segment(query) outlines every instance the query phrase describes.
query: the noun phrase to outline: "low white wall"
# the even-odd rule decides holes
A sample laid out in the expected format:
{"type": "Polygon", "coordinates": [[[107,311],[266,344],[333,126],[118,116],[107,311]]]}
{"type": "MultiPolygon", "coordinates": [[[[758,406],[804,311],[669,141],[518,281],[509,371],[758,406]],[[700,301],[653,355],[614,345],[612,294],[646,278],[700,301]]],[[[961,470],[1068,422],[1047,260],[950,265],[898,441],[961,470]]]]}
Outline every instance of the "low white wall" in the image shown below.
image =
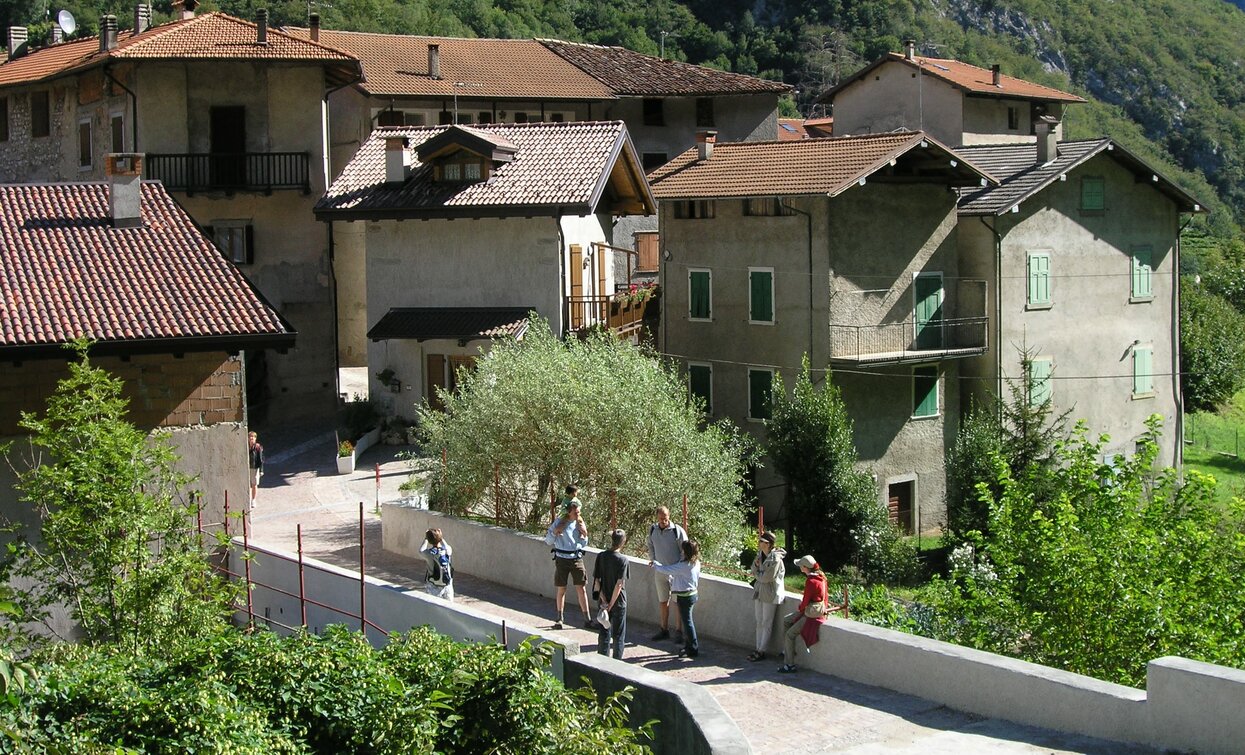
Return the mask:
{"type": "MultiPolygon", "coordinates": [[[[638,723],[656,716],[661,722],[652,748],[656,755],[749,755],[752,751],[737,725],[708,692],[689,682],[671,679],[660,673],[593,654],[581,654],[577,645],[564,645],[562,637],[522,625],[506,623],[507,648],[514,649],[529,636],[556,646],[549,672],[572,689],[583,686],[583,677],[591,681],[599,695],[610,694],[628,685],[633,686],[632,718],[638,723]]],[[[418,590],[409,591],[380,579],[365,578],[367,620],[382,630],[366,628],[366,636],[375,647],[384,646],[388,633],[401,632],[424,625],[456,640],[472,642],[497,642],[503,635],[503,622],[496,617],[457,603],[449,603],[418,590]]],[[[299,565],[296,553],[250,544],[251,610],[258,620],[269,619],[291,627],[300,626],[302,619],[299,597],[299,565]]],[[[341,612],[360,615],[361,587],[358,573],[312,559],[303,558],[304,595],[322,605],[306,604],[308,632],[318,633],[328,624],[340,623],[358,629],[360,621],[341,612]]],[[[228,556],[231,571],[243,575],[243,540],[235,538],[228,556]]],[[[278,624],[269,624],[274,631],[286,635],[290,630],[278,624]]],[[[236,614],[239,622],[247,621],[246,611],[236,614]]]]}
{"type": "MultiPolygon", "coordinates": [[[[1139,690],[1015,659],[834,617],[822,626],[819,645],[797,657],[797,664],[820,672],[913,695],[976,714],[1107,739],[1203,753],[1240,753],[1245,735],[1245,672],[1179,658],[1159,658],[1148,665],[1147,690],[1139,690]]],[[[416,558],[426,530],[438,526],[454,547],[455,568],[466,573],[535,594],[552,595],[553,568],[548,547],[536,536],[389,503],[382,508],[383,548],[416,558]]],[[[740,581],[702,575],[695,621],[701,636],[750,649],[754,639],[752,589],[740,581]]],[[[655,622],[658,615],[651,572],[646,563],[633,558],[628,589],[628,615],[640,621],[655,622]]],[[[788,596],[776,620],[795,609],[799,596],[788,596]]],[[[599,549],[589,549],[584,560],[589,573],[599,549]]],[[[781,634],[775,631],[774,644],[781,643],[781,634]]]]}

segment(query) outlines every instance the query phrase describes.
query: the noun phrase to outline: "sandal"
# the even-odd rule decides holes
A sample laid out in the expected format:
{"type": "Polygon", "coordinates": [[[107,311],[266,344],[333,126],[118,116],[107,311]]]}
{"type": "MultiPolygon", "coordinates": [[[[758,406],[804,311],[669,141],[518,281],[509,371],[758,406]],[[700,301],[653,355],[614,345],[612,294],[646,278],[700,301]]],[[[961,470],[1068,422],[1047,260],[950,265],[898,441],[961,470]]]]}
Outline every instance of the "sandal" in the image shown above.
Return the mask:
{"type": "Polygon", "coordinates": [[[747,656],[747,660],[750,662],[756,662],[764,659],[766,655],[762,652],[756,651],[747,656]]]}

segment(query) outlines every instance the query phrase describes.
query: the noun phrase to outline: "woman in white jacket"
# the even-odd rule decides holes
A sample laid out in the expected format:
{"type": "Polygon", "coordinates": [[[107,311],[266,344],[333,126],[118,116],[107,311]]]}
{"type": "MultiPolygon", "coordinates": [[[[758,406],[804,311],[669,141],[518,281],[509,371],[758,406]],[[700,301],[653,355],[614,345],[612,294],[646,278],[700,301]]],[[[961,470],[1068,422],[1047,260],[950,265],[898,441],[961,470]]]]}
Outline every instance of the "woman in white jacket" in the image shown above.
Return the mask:
{"type": "Polygon", "coordinates": [[[753,583],[754,615],[756,624],[755,651],[748,656],[748,660],[753,662],[763,660],[770,645],[777,607],[784,601],[785,551],[774,546],[775,538],[771,532],[764,532],[759,537],[758,546],[759,550],[750,570],[753,583]]]}

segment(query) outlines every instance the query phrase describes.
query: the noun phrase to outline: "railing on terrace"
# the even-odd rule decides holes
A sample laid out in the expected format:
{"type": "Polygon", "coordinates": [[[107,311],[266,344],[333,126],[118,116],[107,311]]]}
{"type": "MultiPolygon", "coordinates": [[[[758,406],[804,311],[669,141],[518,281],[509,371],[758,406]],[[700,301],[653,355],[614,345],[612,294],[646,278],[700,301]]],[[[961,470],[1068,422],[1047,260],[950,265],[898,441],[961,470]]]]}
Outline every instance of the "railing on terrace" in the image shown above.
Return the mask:
{"type": "Polygon", "coordinates": [[[619,334],[625,334],[638,329],[641,325],[651,297],[636,297],[623,293],[612,296],[589,296],[567,297],[568,318],[569,328],[575,331],[600,324],[619,334]]]}
{"type": "Polygon", "coordinates": [[[831,359],[843,362],[919,361],[926,359],[966,357],[982,353],[988,348],[988,318],[984,316],[937,320],[921,323],[912,320],[874,325],[830,325],[831,359]]]}
{"type": "Polygon", "coordinates": [[[162,181],[166,189],[189,193],[216,191],[234,192],[241,191],[259,191],[270,193],[275,190],[295,189],[310,194],[310,154],[306,152],[269,152],[236,154],[214,153],[147,154],[147,169],[149,178],[162,181]]]}

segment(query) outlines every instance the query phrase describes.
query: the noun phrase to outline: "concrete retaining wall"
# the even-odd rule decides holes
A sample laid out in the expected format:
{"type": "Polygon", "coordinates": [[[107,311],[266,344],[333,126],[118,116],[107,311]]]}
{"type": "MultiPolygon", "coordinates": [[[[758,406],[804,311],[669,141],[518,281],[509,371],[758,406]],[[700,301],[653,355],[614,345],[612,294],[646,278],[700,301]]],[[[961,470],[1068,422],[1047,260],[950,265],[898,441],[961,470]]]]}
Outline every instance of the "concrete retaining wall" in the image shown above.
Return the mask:
{"type": "MultiPolygon", "coordinates": [[[[652,745],[656,755],[746,755],[752,752],[741,730],[708,692],[693,684],[595,654],[580,654],[577,646],[564,646],[562,637],[527,626],[507,623],[505,627],[508,648],[513,649],[529,636],[556,646],[550,671],[571,688],[581,687],[585,676],[601,695],[611,694],[630,684],[635,689],[631,707],[632,721],[638,724],[655,717],[660,720],[660,736],[652,745]]],[[[494,642],[504,634],[501,619],[457,603],[448,603],[418,590],[409,591],[379,579],[365,578],[366,618],[385,632],[370,628],[365,631],[373,646],[383,646],[387,632],[402,632],[425,625],[454,639],[471,642],[494,642]]],[[[297,554],[251,544],[252,610],[256,617],[295,627],[301,624],[297,554]]],[[[303,559],[305,594],[321,605],[339,607],[340,611],[313,605],[306,605],[308,631],[319,632],[327,624],[340,623],[359,628],[359,620],[342,612],[360,615],[361,587],[358,573],[312,559],[303,559]]],[[[242,541],[235,538],[230,556],[231,570],[242,574],[242,541]]],[[[289,631],[273,623],[273,630],[283,634],[289,631]]],[[[247,621],[245,612],[238,614],[238,621],[247,621]]],[[[458,568],[458,545],[454,557],[458,568]]]]}
{"type": "MultiPolygon", "coordinates": [[[[1196,750],[1202,753],[1239,752],[1245,736],[1245,672],[1179,658],[1161,658],[1149,663],[1146,690],[1139,690],[1011,658],[834,617],[822,626],[819,645],[797,658],[798,665],[824,673],[917,696],[967,712],[1074,733],[1177,750],[1196,750]]],[[[383,548],[416,557],[426,528],[438,526],[455,548],[455,567],[463,572],[529,592],[551,596],[553,570],[548,547],[536,536],[392,504],[383,506],[383,548]]],[[[751,589],[742,582],[705,575],[701,577],[695,623],[702,637],[750,649],[754,636],[751,589]]],[[[632,558],[628,617],[655,623],[657,614],[653,584],[646,563],[632,558]]],[[[789,595],[778,616],[794,611],[799,597],[789,595]]],[[[598,550],[590,548],[584,560],[590,572],[598,550]]]]}

